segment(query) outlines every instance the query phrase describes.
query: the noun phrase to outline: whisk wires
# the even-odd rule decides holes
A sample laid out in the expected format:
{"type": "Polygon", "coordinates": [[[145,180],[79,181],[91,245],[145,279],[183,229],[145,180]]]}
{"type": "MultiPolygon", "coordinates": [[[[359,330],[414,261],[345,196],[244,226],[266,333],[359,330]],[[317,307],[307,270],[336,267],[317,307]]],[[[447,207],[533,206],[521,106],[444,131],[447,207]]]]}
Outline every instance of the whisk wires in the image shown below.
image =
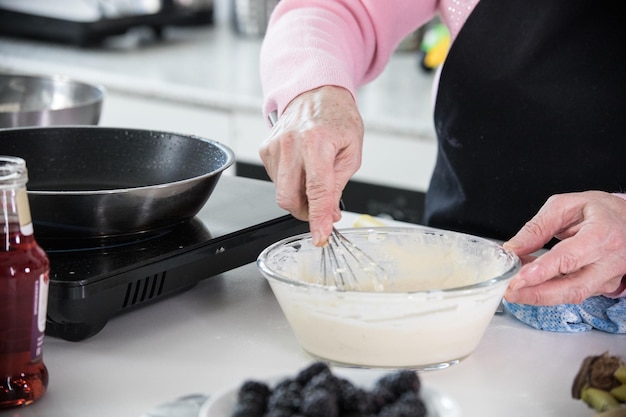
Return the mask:
{"type": "Polygon", "coordinates": [[[333,285],[342,290],[367,289],[371,286],[376,291],[385,291],[385,286],[389,281],[385,270],[381,265],[376,262],[366,253],[333,227],[327,246],[322,247],[321,265],[320,268],[324,285],[333,285]]]}

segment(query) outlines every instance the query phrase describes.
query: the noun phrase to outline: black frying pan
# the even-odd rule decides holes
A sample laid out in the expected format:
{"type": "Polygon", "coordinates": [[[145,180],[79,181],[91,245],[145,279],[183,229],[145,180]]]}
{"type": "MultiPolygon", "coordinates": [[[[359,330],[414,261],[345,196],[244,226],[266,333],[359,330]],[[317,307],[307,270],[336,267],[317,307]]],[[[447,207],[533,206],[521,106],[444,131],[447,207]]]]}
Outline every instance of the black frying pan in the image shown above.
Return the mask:
{"type": "Polygon", "coordinates": [[[0,154],[21,157],[26,160],[29,176],[27,187],[36,237],[98,237],[137,233],[172,225],[193,217],[205,204],[224,170],[234,163],[234,152],[218,142],[193,136],[158,131],[90,126],[47,127],[21,128],[0,130],[0,154]]]}

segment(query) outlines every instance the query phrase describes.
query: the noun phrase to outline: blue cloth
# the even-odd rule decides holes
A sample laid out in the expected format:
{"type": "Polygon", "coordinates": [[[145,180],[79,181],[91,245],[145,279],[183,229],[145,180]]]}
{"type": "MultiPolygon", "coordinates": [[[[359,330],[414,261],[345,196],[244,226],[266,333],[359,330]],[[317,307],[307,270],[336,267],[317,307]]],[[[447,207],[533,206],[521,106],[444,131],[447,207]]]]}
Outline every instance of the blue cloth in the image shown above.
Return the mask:
{"type": "Polygon", "coordinates": [[[610,333],[626,333],[626,298],[619,298],[615,299],[602,296],[595,296],[589,298],[580,304],[564,304],[553,306],[535,306],[502,302],[508,311],[521,321],[537,329],[558,332],[581,332],[596,329],[610,333]]]}

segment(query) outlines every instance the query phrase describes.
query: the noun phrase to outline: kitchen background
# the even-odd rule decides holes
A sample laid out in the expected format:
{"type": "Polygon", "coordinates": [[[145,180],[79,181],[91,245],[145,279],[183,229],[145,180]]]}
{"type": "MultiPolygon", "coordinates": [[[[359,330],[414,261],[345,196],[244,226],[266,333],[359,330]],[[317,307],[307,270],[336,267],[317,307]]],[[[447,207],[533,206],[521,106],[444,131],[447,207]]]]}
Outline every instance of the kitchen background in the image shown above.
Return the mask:
{"type": "MultiPolygon", "coordinates": [[[[258,147],[269,131],[261,113],[261,88],[258,75],[258,57],[267,10],[271,10],[277,1],[229,0],[61,0],[53,2],[46,0],[0,0],[0,71],[30,74],[61,74],[83,81],[102,85],[107,89],[100,125],[151,129],[193,134],[217,140],[231,147],[237,155],[237,163],[228,173],[257,178],[267,178],[257,153],[258,147]],[[140,24],[130,24],[127,18],[117,18],[116,13],[125,13],[132,6],[141,23],[140,7],[147,13],[156,5],[172,7],[171,11],[160,13],[160,20],[145,20],[140,24]],[[93,4],[98,4],[100,13],[108,12],[106,21],[94,16],[93,4]],[[131,27],[125,34],[108,36],[107,30],[114,32],[124,25],[131,27]],[[176,4],[189,6],[187,12],[179,15],[174,12],[176,4]],[[41,22],[32,16],[52,16],[55,20],[41,22]]],[[[396,53],[386,69],[377,80],[359,90],[358,99],[366,126],[364,160],[361,168],[345,191],[344,200],[347,209],[416,223],[420,221],[424,193],[427,188],[435,158],[436,148],[432,123],[432,94],[433,74],[420,66],[420,57],[410,37],[396,53]]]]}

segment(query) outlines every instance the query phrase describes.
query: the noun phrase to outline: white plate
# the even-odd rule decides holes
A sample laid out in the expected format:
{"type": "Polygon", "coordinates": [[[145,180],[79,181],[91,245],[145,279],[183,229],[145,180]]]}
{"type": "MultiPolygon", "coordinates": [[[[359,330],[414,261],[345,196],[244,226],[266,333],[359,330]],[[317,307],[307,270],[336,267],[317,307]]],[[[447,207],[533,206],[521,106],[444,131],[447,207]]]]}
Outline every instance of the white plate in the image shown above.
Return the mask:
{"type": "MultiPolygon", "coordinates": [[[[421,391],[421,395],[428,411],[428,417],[460,417],[461,413],[457,403],[450,397],[429,386],[422,384],[421,391]]],[[[226,389],[218,393],[205,403],[200,410],[198,417],[230,417],[234,410],[236,404],[238,391],[241,384],[226,389]]],[[[365,373],[357,374],[351,373],[346,374],[337,370],[333,369],[333,373],[338,376],[344,377],[362,388],[371,389],[376,381],[380,378],[381,373],[365,373]]],[[[288,377],[292,377],[295,375],[286,375],[282,377],[272,378],[267,381],[272,387],[279,381],[288,377]]]]}

